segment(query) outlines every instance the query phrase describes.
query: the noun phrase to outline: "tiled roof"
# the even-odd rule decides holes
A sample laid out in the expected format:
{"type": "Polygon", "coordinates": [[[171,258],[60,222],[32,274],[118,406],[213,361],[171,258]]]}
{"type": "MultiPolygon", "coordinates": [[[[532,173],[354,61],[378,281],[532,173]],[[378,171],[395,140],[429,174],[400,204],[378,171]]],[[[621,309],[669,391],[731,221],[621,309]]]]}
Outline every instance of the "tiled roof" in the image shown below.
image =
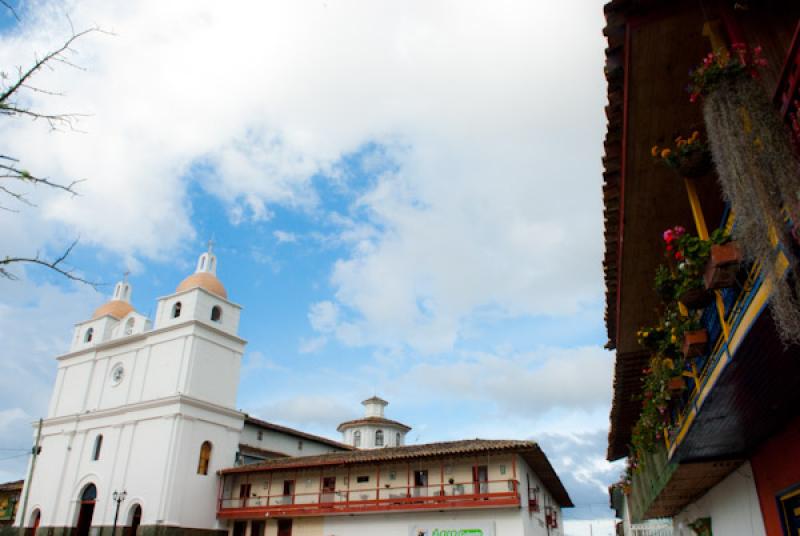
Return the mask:
{"type": "Polygon", "coordinates": [[[537,443],[531,441],[511,440],[491,440],[476,439],[366,450],[357,450],[310,456],[294,457],[264,461],[259,463],[225,469],[219,472],[223,474],[263,472],[329,466],[340,466],[360,464],[373,464],[381,462],[400,462],[416,460],[422,458],[436,458],[483,453],[516,453],[523,457],[550,492],[561,507],[572,507],[573,503],[559,478],[546,456],[537,443]]]}
{"type": "Polygon", "coordinates": [[[0,483],[0,491],[21,491],[24,484],[24,480],[19,480],[15,481],[12,481],[4,483],[0,483]]]}
{"type": "Polygon", "coordinates": [[[305,439],[311,440],[344,450],[354,450],[354,447],[320,436],[308,433],[288,427],[265,421],[246,415],[245,420],[245,424],[251,424],[257,427],[284,433],[305,439]]]}
{"type": "Polygon", "coordinates": [[[337,431],[342,431],[343,429],[355,426],[368,424],[379,425],[387,425],[401,428],[407,431],[411,430],[411,427],[397,421],[396,421],[380,417],[371,416],[373,417],[365,417],[354,420],[343,422],[337,427],[337,431]]]}
{"type": "Polygon", "coordinates": [[[245,444],[239,443],[239,451],[244,454],[249,454],[266,458],[285,458],[290,456],[282,452],[265,449],[260,448],[245,444]]]}

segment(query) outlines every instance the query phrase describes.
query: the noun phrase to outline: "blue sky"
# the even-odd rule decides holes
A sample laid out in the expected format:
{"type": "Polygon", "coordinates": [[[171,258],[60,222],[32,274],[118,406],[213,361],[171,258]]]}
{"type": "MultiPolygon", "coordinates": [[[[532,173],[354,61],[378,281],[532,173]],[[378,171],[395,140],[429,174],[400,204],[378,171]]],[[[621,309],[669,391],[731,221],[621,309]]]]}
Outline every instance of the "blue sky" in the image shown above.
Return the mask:
{"type": "MultiPolygon", "coordinates": [[[[85,276],[111,284],[130,269],[135,308],[152,315],[157,297],[171,293],[213,236],[221,278],[231,299],[244,307],[240,333],[247,341],[238,406],[256,416],[336,438],[335,425],[360,413],[359,401],[375,393],[389,399],[388,415],[414,427],[409,439],[421,442],[473,437],[534,438],[544,446],[579,506],[572,517],[608,517],[604,488],[621,469],[604,461],[613,355],[603,350],[601,154],[604,125],[602,2],[525,3],[500,1],[489,13],[481,2],[359,3],[333,1],[222,7],[214,2],[124,3],[95,1],[21,3],[19,23],[5,15],[0,24],[0,64],[7,73],[70,35],[67,15],[77,29],[97,24],[115,35],[90,34],[75,46],[74,61],[86,70],[62,68],[42,73],[36,83],[63,93],[61,98],[28,92],[22,102],[40,109],[81,111],[80,132],[51,132],[41,124],[14,118],[0,125],[4,149],[32,170],[53,177],[85,178],[77,198],[32,190],[37,206],[0,214],[0,254],[56,253],[77,236],[82,240],[71,261],[85,276]]],[[[58,354],[65,351],[72,324],[85,318],[111,293],[110,285],[95,291],[35,269],[19,269],[17,281],[0,282],[0,449],[26,447],[30,422],[45,412],[58,354]]],[[[0,479],[21,477],[25,458],[4,459],[0,450],[0,479]]]]}

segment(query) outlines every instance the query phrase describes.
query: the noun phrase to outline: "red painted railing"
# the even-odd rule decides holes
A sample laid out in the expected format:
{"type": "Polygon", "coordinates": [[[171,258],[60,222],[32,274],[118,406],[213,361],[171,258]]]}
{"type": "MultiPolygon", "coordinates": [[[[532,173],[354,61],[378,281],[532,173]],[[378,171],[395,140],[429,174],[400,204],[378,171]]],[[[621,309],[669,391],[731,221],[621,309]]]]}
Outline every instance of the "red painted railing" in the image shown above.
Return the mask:
{"type": "Polygon", "coordinates": [[[434,484],[423,486],[391,486],[379,488],[320,490],[308,493],[257,495],[246,497],[224,497],[219,500],[218,518],[243,518],[262,517],[266,515],[291,515],[295,516],[348,514],[358,512],[428,509],[483,507],[496,506],[520,506],[520,500],[517,480],[492,480],[492,481],[434,484]]]}

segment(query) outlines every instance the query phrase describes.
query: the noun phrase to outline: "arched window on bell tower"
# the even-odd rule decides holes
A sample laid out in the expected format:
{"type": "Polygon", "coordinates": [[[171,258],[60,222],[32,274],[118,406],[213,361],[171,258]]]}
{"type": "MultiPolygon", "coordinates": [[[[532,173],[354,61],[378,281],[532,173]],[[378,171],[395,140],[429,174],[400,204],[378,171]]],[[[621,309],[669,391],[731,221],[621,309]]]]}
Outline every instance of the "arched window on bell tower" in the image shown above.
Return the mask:
{"type": "Polygon", "coordinates": [[[197,470],[197,474],[202,475],[207,475],[209,467],[212,450],[212,444],[208,441],[204,441],[201,446],[197,470]]]}

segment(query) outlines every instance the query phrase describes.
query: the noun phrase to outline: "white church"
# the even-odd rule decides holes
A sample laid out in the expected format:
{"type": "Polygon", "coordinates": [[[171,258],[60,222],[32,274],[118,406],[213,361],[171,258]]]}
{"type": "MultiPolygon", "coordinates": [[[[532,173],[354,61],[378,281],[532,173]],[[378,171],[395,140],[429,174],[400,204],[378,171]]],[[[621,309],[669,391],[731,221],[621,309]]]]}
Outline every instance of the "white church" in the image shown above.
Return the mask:
{"type": "Polygon", "coordinates": [[[97,309],[91,319],[77,324],[69,353],[57,357],[58,369],[47,417],[34,426],[35,454],[31,459],[15,523],[32,536],[101,536],[116,527],[128,536],[344,536],[370,534],[406,536],[520,536],[561,534],[561,507],[572,506],[570,498],[538,444],[528,441],[472,440],[406,446],[407,425],[384,417],[386,401],[374,396],[364,401],[365,416],[340,424],[341,442],[253,418],[235,409],[241,362],[246,342],[237,335],[241,307],[228,299],[225,288],[216,275],[217,260],[210,248],[198,258],[196,272],[184,279],[172,294],[159,298],[153,323],[130,305],[131,285],[125,280],[116,285],[112,299],[97,309]]]}

